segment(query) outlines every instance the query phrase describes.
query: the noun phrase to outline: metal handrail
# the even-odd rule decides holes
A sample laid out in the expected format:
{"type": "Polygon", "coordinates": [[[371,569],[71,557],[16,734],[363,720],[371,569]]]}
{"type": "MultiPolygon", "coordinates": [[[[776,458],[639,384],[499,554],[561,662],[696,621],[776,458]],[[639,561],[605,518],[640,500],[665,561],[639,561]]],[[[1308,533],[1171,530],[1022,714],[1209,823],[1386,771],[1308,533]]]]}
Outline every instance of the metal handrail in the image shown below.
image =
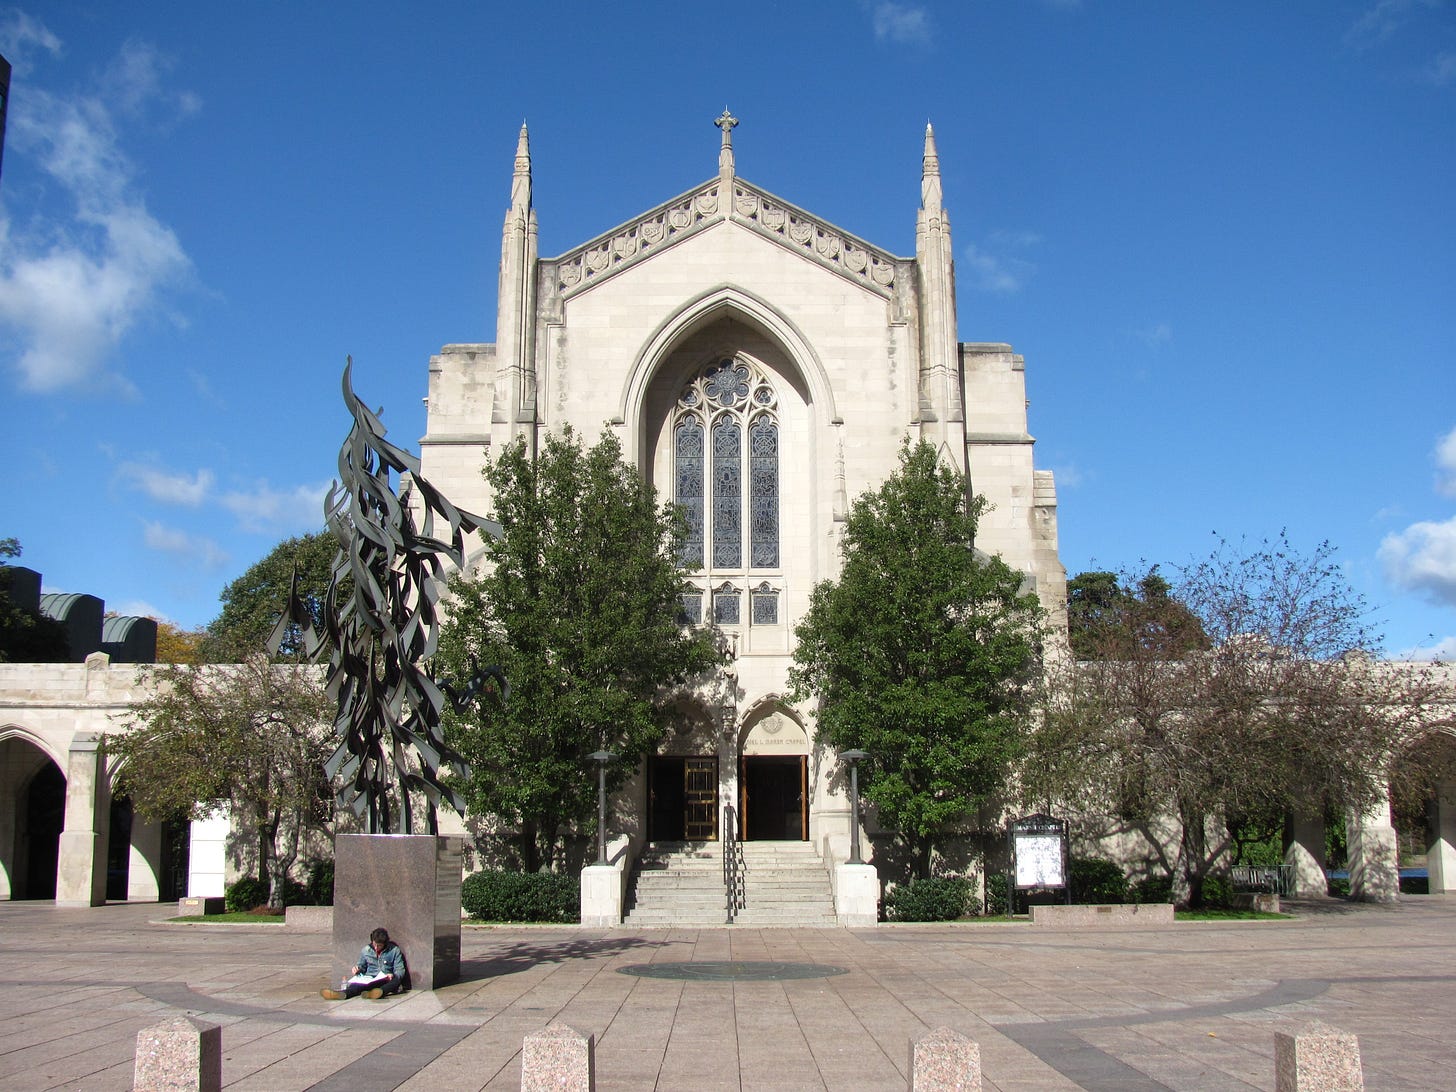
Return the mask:
{"type": "Polygon", "coordinates": [[[742,857],[741,845],[737,836],[737,821],[735,808],[729,803],[724,810],[723,865],[726,907],[726,922],[730,924],[734,922],[737,911],[745,906],[744,863],[742,857]]]}

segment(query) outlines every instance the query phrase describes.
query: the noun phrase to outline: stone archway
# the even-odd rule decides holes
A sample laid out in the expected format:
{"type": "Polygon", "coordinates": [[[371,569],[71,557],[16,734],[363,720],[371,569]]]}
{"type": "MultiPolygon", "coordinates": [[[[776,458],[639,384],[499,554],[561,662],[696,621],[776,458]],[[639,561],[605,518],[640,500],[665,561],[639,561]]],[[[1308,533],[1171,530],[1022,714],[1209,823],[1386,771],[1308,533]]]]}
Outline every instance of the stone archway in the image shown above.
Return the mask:
{"type": "Polygon", "coordinates": [[[61,769],[41,747],[27,738],[12,734],[0,740],[0,886],[0,897],[14,900],[55,898],[61,833],[64,825],[66,780],[61,769]]]}
{"type": "Polygon", "coordinates": [[[1392,785],[1393,813],[1402,850],[1412,857],[1424,849],[1428,888],[1431,895],[1456,891],[1456,735],[1442,729],[1427,734],[1415,742],[1396,763],[1392,785]]]}

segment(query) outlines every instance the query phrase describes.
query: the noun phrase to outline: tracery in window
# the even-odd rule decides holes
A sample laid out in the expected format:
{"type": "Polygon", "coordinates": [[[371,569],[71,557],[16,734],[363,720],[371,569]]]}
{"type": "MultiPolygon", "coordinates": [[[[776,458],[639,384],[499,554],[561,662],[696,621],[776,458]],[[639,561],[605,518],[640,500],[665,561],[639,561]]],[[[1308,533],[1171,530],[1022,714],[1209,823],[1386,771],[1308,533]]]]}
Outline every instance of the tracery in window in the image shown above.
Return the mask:
{"type": "Polygon", "coordinates": [[[776,625],[778,621],[778,604],[779,592],[765,581],[751,589],[751,617],[753,625],[776,625]]]}
{"type": "Polygon", "coordinates": [[[714,622],[720,625],[738,625],[741,619],[741,592],[732,585],[726,582],[712,591],[713,617],[714,622]]]}
{"type": "Polygon", "coordinates": [[[730,570],[743,571],[746,550],[750,569],[776,569],[780,563],[779,532],[779,430],[775,389],[755,365],[740,358],[724,357],[707,366],[691,379],[679,397],[673,420],[674,483],[675,499],[684,511],[688,529],[679,560],[685,567],[730,570]]]}

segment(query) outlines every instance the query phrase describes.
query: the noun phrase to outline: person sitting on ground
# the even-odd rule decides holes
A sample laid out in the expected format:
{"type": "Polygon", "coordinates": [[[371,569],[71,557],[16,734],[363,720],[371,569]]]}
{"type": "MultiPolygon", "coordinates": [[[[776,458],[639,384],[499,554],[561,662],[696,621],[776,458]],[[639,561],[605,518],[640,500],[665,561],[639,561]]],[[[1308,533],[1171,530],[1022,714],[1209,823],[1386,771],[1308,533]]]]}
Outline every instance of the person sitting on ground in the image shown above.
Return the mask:
{"type": "Polygon", "coordinates": [[[344,980],[338,990],[321,989],[321,996],[328,1000],[341,1000],[363,994],[371,1000],[376,1000],[403,989],[407,973],[404,957],[398,945],[391,942],[387,930],[381,927],[372,930],[369,943],[362,950],[358,963],[351,968],[350,976],[344,980]]]}

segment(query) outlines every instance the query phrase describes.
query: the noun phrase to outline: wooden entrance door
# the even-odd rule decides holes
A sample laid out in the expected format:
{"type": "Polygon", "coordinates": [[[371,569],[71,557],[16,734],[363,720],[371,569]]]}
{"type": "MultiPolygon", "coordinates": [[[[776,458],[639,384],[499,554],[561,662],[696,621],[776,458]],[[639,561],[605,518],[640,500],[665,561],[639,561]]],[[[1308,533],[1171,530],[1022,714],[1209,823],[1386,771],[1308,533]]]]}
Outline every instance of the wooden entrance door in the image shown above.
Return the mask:
{"type": "Polygon", "coordinates": [[[706,841],[717,840],[718,766],[716,757],[693,757],[686,759],[684,771],[685,823],[685,836],[688,841],[706,841]]]}

